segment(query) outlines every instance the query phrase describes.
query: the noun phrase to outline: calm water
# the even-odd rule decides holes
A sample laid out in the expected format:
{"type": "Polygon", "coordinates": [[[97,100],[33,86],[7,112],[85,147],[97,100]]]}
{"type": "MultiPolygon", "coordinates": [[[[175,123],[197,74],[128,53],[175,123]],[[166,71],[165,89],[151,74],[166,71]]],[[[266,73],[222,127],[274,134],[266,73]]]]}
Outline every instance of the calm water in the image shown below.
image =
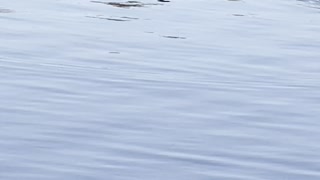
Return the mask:
{"type": "Polygon", "coordinates": [[[0,0],[0,100],[0,179],[7,180],[320,180],[320,174],[320,5],[320,1],[274,0],[244,0],[238,1],[216,0],[172,0],[166,3],[153,0],[127,3],[83,0],[0,0]]]}

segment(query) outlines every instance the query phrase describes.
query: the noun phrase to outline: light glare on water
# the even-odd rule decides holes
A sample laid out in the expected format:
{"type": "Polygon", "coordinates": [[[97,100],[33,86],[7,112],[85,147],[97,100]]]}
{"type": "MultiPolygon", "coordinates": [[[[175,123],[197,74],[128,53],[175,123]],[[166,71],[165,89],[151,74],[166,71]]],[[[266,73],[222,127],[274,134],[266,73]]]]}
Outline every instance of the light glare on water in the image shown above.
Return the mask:
{"type": "Polygon", "coordinates": [[[36,0],[22,1],[12,0],[0,2],[0,100],[0,179],[11,180],[65,179],[86,180],[139,180],[143,179],[160,180],[199,180],[215,179],[224,180],[318,180],[320,176],[319,116],[320,84],[320,50],[320,2],[315,0],[268,0],[261,2],[253,0],[182,0],[164,2],[153,0],[130,1],[50,0],[36,0]]]}

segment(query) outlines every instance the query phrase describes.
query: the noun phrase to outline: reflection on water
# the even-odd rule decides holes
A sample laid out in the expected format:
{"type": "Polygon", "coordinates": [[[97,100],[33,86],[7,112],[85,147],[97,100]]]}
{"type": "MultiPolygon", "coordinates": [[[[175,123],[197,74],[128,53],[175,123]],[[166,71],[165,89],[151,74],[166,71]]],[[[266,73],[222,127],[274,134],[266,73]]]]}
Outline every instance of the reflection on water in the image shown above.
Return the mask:
{"type": "Polygon", "coordinates": [[[320,121],[319,101],[320,93],[320,63],[319,10],[307,7],[316,5],[317,1],[271,0],[262,1],[200,0],[196,1],[174,0],[168,2],[160,0],[124,1],[104,1],[72,0],[65,1],[35,0],[25,1],[12,0],[1,2],[0,29],[0,179],[9,180],[65,180],[105,180],[139,180],[143,179],[162,180],[209,180],[213,179],[226,180],[320,180],[320,121]]]}

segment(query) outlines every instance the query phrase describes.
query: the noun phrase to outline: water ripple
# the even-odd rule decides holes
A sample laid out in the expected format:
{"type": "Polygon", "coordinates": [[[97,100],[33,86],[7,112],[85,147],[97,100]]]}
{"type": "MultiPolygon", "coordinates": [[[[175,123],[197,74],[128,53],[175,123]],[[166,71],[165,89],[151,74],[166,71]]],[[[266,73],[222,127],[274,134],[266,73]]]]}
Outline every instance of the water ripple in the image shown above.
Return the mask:
{"type": "Polygon", "coordinates": [[[33,0],[27,3],[12,0],[2,2],[0,23],[4,25],[0,30],[0,100],[0,179],[13,180],[101,179],[130,180],[150,179],[155,180],[198,179],[245,180],[302,180],[316,180],[320,179],[319,113],[320,88],[319,37],[320,24],[317,10],[300,5],[317,6],[317,1],[276,1],[270,0],[258,2],[254,0],[238,1],[185,1],[179,0],[167,2],[158,0],[128,1],[97,1],[79,0],[59,1],[33,0]],[[10,14],[13,8],[17,13],[10,14]]]}

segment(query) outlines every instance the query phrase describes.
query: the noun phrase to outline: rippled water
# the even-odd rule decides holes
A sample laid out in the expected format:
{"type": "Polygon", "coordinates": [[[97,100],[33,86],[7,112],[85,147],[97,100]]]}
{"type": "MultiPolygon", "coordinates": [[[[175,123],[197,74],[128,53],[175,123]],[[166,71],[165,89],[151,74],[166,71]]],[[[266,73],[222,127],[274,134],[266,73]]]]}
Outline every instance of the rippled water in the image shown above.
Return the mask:
{"type": "Polygon", "coordinates": [[[228,1],[224,0],[173,0],[166,2],[141,0],[141,2],[72,0],[33,0],[25,1],[12,0],[0,2],[0,100],[0,180],[43,180],[47,179],[62,180],[183,180],[320,180],[320,81],[320,5],[320,1],[272,0],[259,1],[255,0],[228,1]]]}

